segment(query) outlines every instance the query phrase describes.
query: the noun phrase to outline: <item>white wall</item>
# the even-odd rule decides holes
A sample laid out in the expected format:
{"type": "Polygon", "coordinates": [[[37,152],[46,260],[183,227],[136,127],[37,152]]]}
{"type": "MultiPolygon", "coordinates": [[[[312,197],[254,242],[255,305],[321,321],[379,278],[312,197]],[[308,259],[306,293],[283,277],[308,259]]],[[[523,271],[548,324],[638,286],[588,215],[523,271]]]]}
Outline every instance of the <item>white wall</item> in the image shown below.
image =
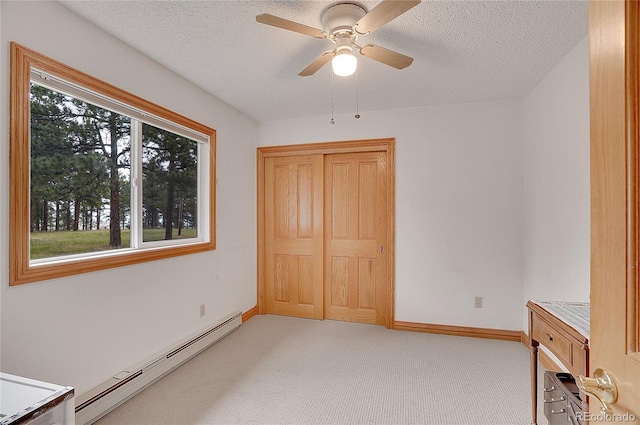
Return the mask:
{"type": "Polygon", "coordinates": [[[405,321],[516,330],[520,329],[522,307],[522,204],[522,100],[505,100],[501,101],[365,112],[360,120],[355,120],[353,114],[336,116],[336,125],[330,125],[328,116],[260,123],[259,142],[261,146],[391,137],[396,137],[396,320],[405,321]],[[474,296],[484,296],[484,309],[474,309],[474,296]]]}
{"type": "MultiPolygon", "coordinates": [[[[588,41],[586,37],[524,98],[524,302],[529,299],[576,301],[589,301],[590,271],[590,166],[588,41]]],[[[524,317],[523,329],[527,329],[527,321],[524,317]]]]}
{"type": "Polygon", "coordinates": [[[0,111],[0,268],[2,371],[76,387],[76,394],[80,394],[125,368],[235,311],[245,311],[256,305],[255,192],[255,150],[258,132],[257,123],[219,101],[83,20],[55,2],[19,2],[1,1],[0,111]],[[9,41],[15,41],[126,90],[217,129],[218,190],[217,195],[217,238],[218,250],[214,251],[14,287],[8,287],[8,165],[9,41]],[[199,305],[205,303],[207,312],[204,318],[199,318],[199,305]]]}
{"type": "Polygon", "coordinates": [[[396,137],[396,320],[516,330],[523,326],[524,302],[530,298],[588,300],[589,261],[588,84],[586,40],[579,44],[525,99],[366,112],[356,121],[351,114],[339,115],[331,127],[328,116],[269,122],[258,124],[92,26],[55,2],[0,2],[1,41],[0,74],[0,224],[1,370],[76,387],[78,395],[129,365],[236,310],[245,311],[255,305],[255,146],[396,137]],[[217,251],[8,288],[8,133],[9,41],[15,41],[216,129],[218,136],[217,251]],[[484,309],[473,309],[473,296],[484,296],[484,309]],[[198,306],[207,304],[207,316],[200,320],[198,306]]]}

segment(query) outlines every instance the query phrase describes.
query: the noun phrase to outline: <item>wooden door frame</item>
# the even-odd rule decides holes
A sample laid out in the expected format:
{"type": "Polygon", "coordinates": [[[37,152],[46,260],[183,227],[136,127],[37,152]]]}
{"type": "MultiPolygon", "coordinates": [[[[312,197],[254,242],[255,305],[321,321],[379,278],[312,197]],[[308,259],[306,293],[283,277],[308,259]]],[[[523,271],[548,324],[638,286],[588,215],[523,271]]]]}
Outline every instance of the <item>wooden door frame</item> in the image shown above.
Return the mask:
{"type": "Polygon", "coordinates": [[[385,257],[388,276],[385,293],[386,299],[385,326],[392,330],[394,321],[395,294],[395,138],[386,138],[384,139],[374,139],[276,146],[263,147],[257,148],[257,282],[258,314],[266,314],[265,280],[265,158],[302,155],[325,155],[343,153],[374,152],[384,152],[387,166],[387,209],[389,219],[387,233],[388,249],[385,257]]]}

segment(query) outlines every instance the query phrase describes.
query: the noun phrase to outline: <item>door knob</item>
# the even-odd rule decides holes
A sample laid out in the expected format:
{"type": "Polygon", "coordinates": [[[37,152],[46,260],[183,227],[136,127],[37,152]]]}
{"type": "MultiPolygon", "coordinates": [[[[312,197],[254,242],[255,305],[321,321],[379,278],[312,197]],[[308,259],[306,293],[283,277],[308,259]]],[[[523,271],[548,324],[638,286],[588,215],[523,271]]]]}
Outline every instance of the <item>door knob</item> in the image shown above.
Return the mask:
{"type": "Polygon", "coordinates": [[[597,368],[593,374],[593,378],[586,377],[582,375],[578,375],[576,383],[579,389],[590,396],[596,397],[602,404],[601,412],[608,416],[614,414],[611,405],[617,401],[618,395],[617,385],[610,372],[600,368],[597,368]]]}

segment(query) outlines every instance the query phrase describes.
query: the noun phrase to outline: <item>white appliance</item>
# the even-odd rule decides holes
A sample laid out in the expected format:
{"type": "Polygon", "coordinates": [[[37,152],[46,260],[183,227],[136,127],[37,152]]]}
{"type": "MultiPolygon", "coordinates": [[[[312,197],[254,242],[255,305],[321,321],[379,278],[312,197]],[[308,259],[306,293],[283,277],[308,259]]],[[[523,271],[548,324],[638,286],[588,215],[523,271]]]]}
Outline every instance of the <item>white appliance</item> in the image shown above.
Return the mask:
{"type": "Polygon", "coordinates": [[[67,387],[17,376],[0,372],[0,425],[75,425],[75,408],[74,391],[73,387],[67,387]]]}

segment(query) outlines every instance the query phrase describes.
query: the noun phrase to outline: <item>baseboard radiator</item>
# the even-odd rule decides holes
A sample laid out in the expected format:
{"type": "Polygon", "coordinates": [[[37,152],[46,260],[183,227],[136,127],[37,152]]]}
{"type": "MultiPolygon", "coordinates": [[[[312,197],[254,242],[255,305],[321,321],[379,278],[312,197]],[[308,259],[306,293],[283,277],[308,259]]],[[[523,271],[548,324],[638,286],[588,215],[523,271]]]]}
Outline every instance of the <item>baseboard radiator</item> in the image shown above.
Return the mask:
{"type": "Polygon", "coordinates": [[[168,348],[162,352],[119,373],[109,380],[76,398],[75,418],[77,425],[91,424],[135,395],[154,382],[240,326],[242,322],[242,314],[238,312],[222,320],[218,323],[168,348]]]}

